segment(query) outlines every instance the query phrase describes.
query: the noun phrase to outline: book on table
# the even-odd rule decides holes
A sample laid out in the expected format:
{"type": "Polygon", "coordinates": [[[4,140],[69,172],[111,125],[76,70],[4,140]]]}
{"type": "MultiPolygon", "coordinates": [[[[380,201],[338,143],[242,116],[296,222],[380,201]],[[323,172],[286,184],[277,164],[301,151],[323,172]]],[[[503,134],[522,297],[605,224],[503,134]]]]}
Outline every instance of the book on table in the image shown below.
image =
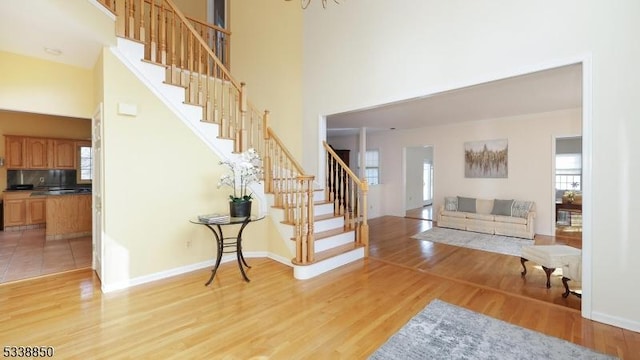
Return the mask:
{"type": "Polygon", "coordinates": [[[201,221],[211,223],[220,222],[224,222],[229,221],[230,217],[228,214],[224,214],[215,213],[211,214],[199,215],[198,218],[201,221]]]}

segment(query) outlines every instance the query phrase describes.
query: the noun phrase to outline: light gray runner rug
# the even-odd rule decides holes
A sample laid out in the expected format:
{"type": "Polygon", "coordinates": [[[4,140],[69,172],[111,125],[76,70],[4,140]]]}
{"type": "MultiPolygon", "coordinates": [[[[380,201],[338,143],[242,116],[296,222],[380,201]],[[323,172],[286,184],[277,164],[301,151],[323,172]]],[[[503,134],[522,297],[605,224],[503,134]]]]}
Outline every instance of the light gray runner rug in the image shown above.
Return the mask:
{"type": "Polygon", "coordinates": [[[435,299],[406,324],[373,354],[369,359],[378,360],[396,359],[401,360],[424,359],[536,359],[556,359],[560,360],[577,359],[616,359],[561,339],[553,337],[527,329],[435,299]]]}
{"type": "Polygon", "coordinates": [[[534,244],[534,240],[498,235],[493,235],[453,229],[436,227],[412,236],[412,238],[463,247],[509,255],[520,256],[522,247],[534,244]]]}

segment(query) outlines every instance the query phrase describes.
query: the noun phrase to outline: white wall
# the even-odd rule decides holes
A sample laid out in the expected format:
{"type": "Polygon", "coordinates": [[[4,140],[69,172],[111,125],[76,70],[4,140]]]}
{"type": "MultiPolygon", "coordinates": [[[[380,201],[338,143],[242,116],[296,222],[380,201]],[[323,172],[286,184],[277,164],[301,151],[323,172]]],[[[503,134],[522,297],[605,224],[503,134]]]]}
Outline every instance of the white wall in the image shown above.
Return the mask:
{"type": "Polygon", "coordinates": [[[94,110],[93,95],[93,80],[91,70],[82,68],[0,51],[0,109],[43,114],[83,118],[90,118],[94,110]]]}
{"type": "MultiPolygon", "coordinates": [[[[305,13],[304,54],[304,135],[311,139],[318,137],[318,121],[321,116],[417,97],[555,66],[584,61],[585,83],[585,104],[584,123],[585,167],[584,230],[583,315],[600,321],[640,330],[640,288],[629,286],[629,280],[640,277],[640,269],[637,265],[640,243],[633,238],[640,230],[640,208],[634,199],[640,198],[640,167],[632,165],[640,155],[640,144],[634,139],[640,131],[640,122],[637,117],[640,95],[636,88],[640,80],[640,43],[636,40],[640,29],[640,3],[636,0],[620,0],[615,2],[567,0],[558,1],[494,0],[471,1],[467,0],[402,0],[396,1],[368,0],[334,3],[325,10],[312,6],[305,13]]],[[[318,146],[309,141],[304,148],[304,166],[318,166],[318,146]]],[[[436,193],[458,193],[465,179],[450,183],[436,180],[436,193]]],[[[385,197],[381,203],[390,202],[387,207],[395,214],[400,210],[392,198],[385,197]]],[[[464,134],[463,140],[484,139],[485,134],[464,134]]],[[[514,195],[539,198],[540,194],[524,194],[512,187],[514,195]]],[[[491,192],[474,186],[467,191],[483,194],[491,192]]],[[[394,179],[383,179],[387,184],[399,186],[394,179]]],[[[439,173],[446,164],[435,163],[439,173]]],[[[510,155],[518,155],[518,149],[510,149],[510,155]]],[[[442,149],[436,145],[436,159],[442,149]]]]}
{"type": "MultiPolygon", "coordinates": [[[[228,188],[217,189],[218,180],[227,170],[219,164],[220,159],[156,96],[135,77],[109,50],[105,50],[96,72],[103,72],[103,79],[104,107],[103,122],[104,206],[104,241],[105,251],[103,261],[105,272],[102,277],[103,289],[111,290],[204,266],[213,261],[216,252],[215,241],[210,230],[203,226],[191,224],[188,220],[200,214],[228,211],[228,188]],[[137,115],[129,116],[118,113],[118,105],[123,103],[137,106],[137,115]]],[[[267,234],[273,233],[268,221],[260,221],[246,228],[242,238],[245,254],[255,251],[266,251],[269,240],[267,234]]],[[[236,230],[225,229],[225,233],[236,230]]]]}
{"type": "MultiPolygon", "coordinates": [[[[555,205],[553,200],[554,188],[553,142],[556,136],[581,133],[581,111],[577,109],[569,110],[439,126],[403,131],[396,130],[368,134],[367,148],[379,148],[381,156],[381,179],[387,190],[381,194],[380,203],[370,199],[369,204],[383,214],[404,216],[406,209],[410,207],[411,202],[398,195],[398,189],[403,189],[407,194],[418,185],[411,185],[411,177],[420,179],[420,193],[422,174],[408,172],[405,179],[405,169],[402,164],[403,148],[414,148],[425,143],[433,144],[434,184],[434,209],[438,209],[445,196],[464,196],[486,198],[528,200],[536,202],[536,234],[554,235],[553,216],[555,205]],[[464,142],[507,138],[509,147],[509,173],[507,179],[481,179],[464,177],[464,142]]],[[[406,163],[415,162],[416,157],[424,158],[424,153],[410,155],[408,150],[406,163]]],[[[342,142],[346,144],[355,142],[355,138],[343,137],[342,142]]],[[[335,143],[335,137],[330,140],[335,143]]]]}

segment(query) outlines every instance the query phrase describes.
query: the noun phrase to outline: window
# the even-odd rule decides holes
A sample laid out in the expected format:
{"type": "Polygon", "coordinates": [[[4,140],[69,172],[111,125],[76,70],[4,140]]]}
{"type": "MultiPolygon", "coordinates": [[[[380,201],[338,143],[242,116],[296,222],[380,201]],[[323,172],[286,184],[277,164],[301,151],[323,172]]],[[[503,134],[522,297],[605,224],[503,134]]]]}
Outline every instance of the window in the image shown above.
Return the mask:
{"type": "Polygon", "coordinates": [[[77,178],[78,176],[78,183],[92,183],[92,167],[93,165],[92,148],[90,145],[78,145],[79,157],[79,165],[77,178]]]}
{"type": "MultiPolygon", "coordinates": [[[[375,185],[380,184],[379,151],[377,150],[367,150],[365,154],[365,178],[369,185],[375,185]]],[[[358,169],[360,166],[360,156],[358,156],[358,169]]]]}
{"type": "Polygon", "coordinates": [[[430,203],[433,198],[433,168],[432,164],[425,162],[423,165],[423,203],[430,203]]]}
{"type": "Polygon", "coordinates": [[[566,190],[581,191],[581,187],[582,183],[581,178],[581,154],[556,154],[556,174],[555,176],[556,182],[555,186],[557,190],[566,190]]]}

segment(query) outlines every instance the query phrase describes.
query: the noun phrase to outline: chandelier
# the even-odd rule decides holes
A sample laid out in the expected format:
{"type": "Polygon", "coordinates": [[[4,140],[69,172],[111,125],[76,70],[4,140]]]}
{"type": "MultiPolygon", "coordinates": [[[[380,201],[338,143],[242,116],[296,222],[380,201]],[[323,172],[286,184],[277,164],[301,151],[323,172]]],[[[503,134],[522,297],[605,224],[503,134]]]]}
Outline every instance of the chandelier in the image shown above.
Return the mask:
{"type": "MultiPolygon", "coordinates": [[[[300,0],[302,9],[306,9],[309,5],[311,1],[312,0],[300,0]]],[[[329,0],[321,0],[323,8],[326,8],[327,2],[329,0]]],[[[338,0],[332,0],[337,4],[339,4],[338,0]]],[[[284,0],[287,1],[293,1],[291,0],[284,0]]]]}

